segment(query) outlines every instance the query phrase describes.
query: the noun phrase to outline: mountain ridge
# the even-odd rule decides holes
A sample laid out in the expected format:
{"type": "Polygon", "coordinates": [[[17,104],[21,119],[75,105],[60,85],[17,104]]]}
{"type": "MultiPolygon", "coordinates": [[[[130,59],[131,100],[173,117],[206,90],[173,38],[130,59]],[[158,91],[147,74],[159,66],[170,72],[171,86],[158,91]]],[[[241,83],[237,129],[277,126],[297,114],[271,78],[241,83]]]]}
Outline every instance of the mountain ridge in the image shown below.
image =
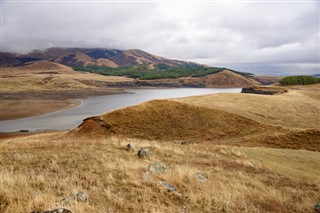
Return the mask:
{"type": "Polygon", "coordinates": [[[20,66],[29,63],[39,61],[48,61],[58,63],[69,66],[89,66],[87,65],[96,66],[104,66],[113,68],[117,67],[126,66],[132,66],[144,64],[165,64],[170,66],[187,65],[194,65],[198,63],[196,63],[173,59],[169,59],[164,57],[151,54],[142,50],[136,49],[121,50],[117,49],[97,48],[49,48],[42,51],[40,50],[34,50],[26,54],[12,53],[4,52],[0,52],[0,56],[1,66],[5,67],[12,66],[20,66]]]}

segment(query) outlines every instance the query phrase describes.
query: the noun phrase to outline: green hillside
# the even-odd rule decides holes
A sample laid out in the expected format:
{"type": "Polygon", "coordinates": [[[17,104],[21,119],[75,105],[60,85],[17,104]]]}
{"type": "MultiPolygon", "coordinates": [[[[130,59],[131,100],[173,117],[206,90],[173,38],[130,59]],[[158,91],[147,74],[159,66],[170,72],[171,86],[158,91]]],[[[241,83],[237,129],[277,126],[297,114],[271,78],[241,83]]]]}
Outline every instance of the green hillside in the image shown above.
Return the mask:
{"type": "MultiPolygon", "coordinates": [[[[154,64],[151,69],[149,64],[143,64],[135,66],[126,66],[117,68],[113,68],[102,66],[75,66],[72,68],[76,71],[82,71],[94,73],[103,75],[112,76],[124,76],[132,78],[138,78],[142,80],[149,80],[167,78],[193,77],[201,77],[220,72],[228,68],[218,67],[205,67],[200,65],[192,64],[176,66],[169,66],[165,64],[154,64]]],[[[239,74],[247,76],[249,75],[253,75],[252,73],[248,73],[240,72],[228,69],[229,70],[239,74]]]]}

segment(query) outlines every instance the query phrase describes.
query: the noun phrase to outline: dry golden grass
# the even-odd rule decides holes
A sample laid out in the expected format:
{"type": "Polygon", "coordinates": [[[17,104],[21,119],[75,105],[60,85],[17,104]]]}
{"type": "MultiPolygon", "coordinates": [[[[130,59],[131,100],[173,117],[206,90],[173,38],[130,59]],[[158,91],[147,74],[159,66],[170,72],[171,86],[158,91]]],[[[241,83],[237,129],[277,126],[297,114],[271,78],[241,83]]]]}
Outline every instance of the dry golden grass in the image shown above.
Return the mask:
{"type": "Polygon", "coordinates": [[[110,112],[90,119],[86,119],[81,127],[75,130],[76,134],[81,133],[87,134],[89,133],[94,135],[99,129],[103,135],[121,135],[138,138],[149,139],[176,140],[201,140],[226,139],[248,135],[252,135],[263,132],[278,131],[282,130],[271,126],[267,126],[249,119],[223,111],[190,105],[168,100],[154,100],[134,106],[128,107],[110,112]]]}
{"type": "Polygon", "coordinates": [[[0,70],[0,76],[3,77],[17,76],[27,74],[37,74],[46,73],[67,74],[72,74],[76,73],[73,69],[67,66],[60,64],[52,62],[44,61],[39,61],[41,62],[36,62],[23,66],[19,67],[9,68],[1,67],[0,70]]]}
{"type": "Polygon", "coordinates": [[[315,128],[319,129],[320,125],[320,102],[319,102],[320,84],[319,85],[303,87],[301,86],[296,89],[291,89],[288,93],[284,93],[279,95],[270,95],[242,94],[231,93],[227,94],[216,94],[176,99],[176,101],[203,107],[218,109],[233,113],[247,118],[267,124],[286,127],[287,128],[315,128]]]}
{"type": "Polygon", "coordinates": [[[88,135],[92,137],[101,136],[105,137],[110,136],[119,135],[127,137],[155,140],[178,140],[176,141],[188,140],[200,142],[205,141],[210,141],[215,144],[235,145],[246,146],[259,146],[280,148],[303,149],[314,151],[320,151],[320,130],[318,125],[319,115],[318,109],[320,109],[319,101],[310,97],[302,95],[294,91],[290,91],[290,97],[284,98],[279,95],[275,95],[275,101],[271,96],[261,95],[249,95],[248,99],[252,101],[251,103],[257,107],[251,111],[251,105],[236,105],[233,99],[249,94],[219,94],[202,96],[170,100],[156,100],[117,110],[98,116],[86,119],[78,128],[74,130],[74,134],[88,135]],[[230,103],[231,107],[227,108],[216,107],[216,106],[230,103]],[[299,125],[300,129],[292,128],[294,122],[299,125]],[[224,102],[216,102],[219,98],[224,97],[224,102]],[[263,107],[270,105],[269,112],[263,107]],[[275,110],[274,108],[280,109],[280,113],[275,110]],[[259,111],[259,117],[255,112],[259,111]],[[231,97],[228,101],[226,97],[231,97]],[[276,119],[272,113],[275,113],[276,119]],[[291,96],[293,92],[295,95],[291,96]]]}
{"type": "Polygon", "coordinates": [[[133,81],[133,79],[117,76],[103,76],[95,74],[83,73],[79,73],[75,74],[30,74],[20,75],[13,77],[0,77],[0,92],[9,92],[32,91],[39,91],[48,90],[52,91],[67,90],[71,90],[93,88],[97,88],[97,84],[120,82],[133,81]]]}
{"type": "Polygon", "coordinates": [[[269,149],[265,148],[243,148],[220,146],[209,144],[195,144],[183,145],[167,142],[149,141],[121,138],[92,138],[71,137],[63,133],[49,133],[17,138],[0,139],[0,212],[7,213],[28,212],[36,210],[47,210],[59,207],[65,207],[76,213],[93,212],[234,212],[312,212],[313,205],[320,200],[320,180],[314,167],[320,160],[320,152],[269,149]],[[129,152],[122,149],[128,142],[136,148],[141,147],[151,147],[152,154],[150,159],[141,160],[136,156],[136,152],[129,152]],[[71,201],[69,205],[60,200],[83,190],[90,197],[87,203],[71,201]],[[154,174],[147,171],[148,165],[154,162],[162,162],[167,168],[163,174],[154,174]],[[169,192],[158,183],[162,180],[177,186],[177,192],[169,192]],[[196,176],[197,172],[202,174],[209,180],[202,182],[196,176]],[[267,158],[268,153],[278,158],[274,159],[267,158]],[[302,170],[298,165],[305,166],[302,170]]]}

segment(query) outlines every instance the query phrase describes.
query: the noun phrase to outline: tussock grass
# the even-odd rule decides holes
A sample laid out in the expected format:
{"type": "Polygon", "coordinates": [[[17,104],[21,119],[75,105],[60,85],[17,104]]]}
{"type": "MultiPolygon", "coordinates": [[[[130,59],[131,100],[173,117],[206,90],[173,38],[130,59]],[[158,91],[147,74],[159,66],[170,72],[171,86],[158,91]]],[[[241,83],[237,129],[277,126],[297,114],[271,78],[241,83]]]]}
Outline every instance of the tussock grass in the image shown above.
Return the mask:
{"type": "Polygon", "coordinates": [[[319,97],[320,91],[320,84],[309,86],[290,87],[288,92],[278,95],[268,95],[246,94],[243,93],[239,94],[234,93],[222,94],[216,94],[183,98],[175,99],[176,101],[200,107],[204,107],[218,109],[251,119],[266,124],[280,126],[293,129],[302,128],[315,128],[319,129],[320,123],[320,119],[319,115],[320,111],[319,97]]]}
{"type": "Polygon", "coordinates": [[[312,212],[312,207],[320,198],[320,185],[318,176],[313,174],[314,166],[305,167],[303,172],[294,172],[299,169],[290,166],[290,161],[297,156],[301,157],[302,165],[315,165],[319,160],[319,153],[315,152],[295,150],[286,150],[282,152],[276,149],[261,148],[257,149],[194,143],[185,145],[168,142],[151,141],[116,137],[91,139],[84,137],[74,137],[69,134],[61,133],[49,133],[24,137],[1,139],[0,144],[0,212],[11,213],[53,209],[59,207],[64,207],[78,213],[89,212],[224,212],[312,212]],[[132,144],[136,151],[141,147],[149,147],[152,154],[149,159],[142,160],[137,157],[135,152],[128,152],[123,147],[128,143],[132,144]],[[65,204],[62,199],[83,190],[89,197],[88,201],[84,203],[73,201],[65,204]],[[147,168],[150,163],[161,162],[167,167],[165,173],[150,173],[147,168]],[[177,187],[177,192],[169,192],[159,184],[160,180],[167,182],[177,187]],[[269,151],[283,160],[273,160],[266,157],[269,151]],[[201,173],[208,181],[201,181],[196,177],[197,173],[201,173]]]}

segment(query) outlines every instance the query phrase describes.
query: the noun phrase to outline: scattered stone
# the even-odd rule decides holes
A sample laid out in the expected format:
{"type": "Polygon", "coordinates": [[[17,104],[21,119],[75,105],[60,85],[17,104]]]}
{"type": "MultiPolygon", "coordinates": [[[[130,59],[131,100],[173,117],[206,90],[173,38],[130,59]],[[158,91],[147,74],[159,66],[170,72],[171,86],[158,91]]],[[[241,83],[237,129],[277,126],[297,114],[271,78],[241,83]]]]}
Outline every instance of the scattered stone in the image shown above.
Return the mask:
{"type": "Polygon", "coordinates": [[[125,147],[125,151],[126,150],[131,152],[135,150],[134,149],[132,145],[131,144],[127,144],[125,147]]]}
{"type": "Polygon", "coordinates": [[[138,152],[137,154],[139,158],[143,159],[146,158],[150,157],[150,150],[147,148],[141,148],[138,152]]]}
{"type": "Polygon", "coordinates": [[[48,211],[34,211],[30,213],[72,213],[70,210],[62,208],[59,208],[54,210],[48,211]]]}
{"type": "Polygon", "coordinates": [[[86,202],[88,198],[88,197],[85,193],[80,191],[80,192],[77,193],[76,196],[78,202],[86,202]]]}
{"type": "Polygon", "coordinates": [[[166,169],[166,167],[162,164],[158,162],[157,162],[155,163],[154,163],[150,165],[149,166],[148,170],[151,172],[156,173],[161,173],[165,171],[166,169]]]}
{"type": "Polygon", "coordinates": [[[184,141],[179,144],[183,145],[187,145],[194,144],[194,142],[190,141],[184,141]]]}
{"type": "Polygon", "coordinates": [[[166,182],[162,181],[160,181],[160,185],[165,186],[163,187],[167,188],[168,191],[171,192],[177,191],[176,187],[166,182]]]}
{"type": "Polygon", "coordinates": [[[70,206],[71,204],[74,200],[75,199],[73,195],[66,197],[61,200],[60,203],[64,206],[70,206]]]}
{"type": "Polygon", "coordinates": [[[81,192],[78,192],[78,193],[74,195],[75,194],[70,194],[70,195],[64,198],[60,201],[60,204],[64,206],[71,206],[72,203],[77,201],[78,202],[86,202],[88,200],[88,196],[83,192],[79,191],[81,192]]]}
{"type": "Polygon", "coordinates": [[[320,213],[320,202],[319,202],[315,204],[314,209],[315,212],[320,213]]]}
{"type": "Polygon", "coordinates": [[[198,179],[199,180],[202,182],[204,182],[208,181],[208,179],[204,177],[201,173],[197,173],[196,176],[198,179]]]}

